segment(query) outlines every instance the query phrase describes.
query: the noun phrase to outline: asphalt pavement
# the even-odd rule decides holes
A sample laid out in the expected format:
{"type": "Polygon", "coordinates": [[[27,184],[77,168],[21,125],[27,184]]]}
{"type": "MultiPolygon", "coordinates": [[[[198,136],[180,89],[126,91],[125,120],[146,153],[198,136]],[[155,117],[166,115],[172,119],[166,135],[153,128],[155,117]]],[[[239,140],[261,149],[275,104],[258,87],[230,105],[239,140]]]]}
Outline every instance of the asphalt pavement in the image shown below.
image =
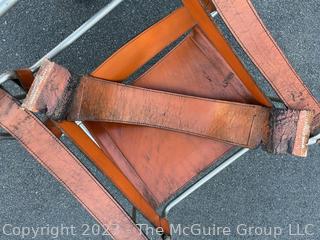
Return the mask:
{"type": "MultiPolygon", "coordinates": [[[[193,226],[196,232],[205,230],[208,235],[186,235],[174,233],[175,239],[191,240],[208,239],[261,239],[265,240],[278,239],[285,240],[320,239],[320,146],[312,146],[306,159],[284,156],[272,156],[258,149],[249,152],[171,211],[169,218],[172,223],[181,228],[193,226]],[[224,236],[220,231],[230,228],[231,236],[224,236]],[[298,226],[302,235],[296,236],[298,226]]],[[[60,239],[65,240],[80,239],[109,239],[97,233],[99,226],[71,195],[15,141],[0,141],[0,240],[22,239],[22,230],[42,229],[43,233],[35,236],[32,232],[23,239],[60,239]],[[66,228],[75,228],[75,235],[66,234],[66,228]]],[[[22,0],[4,16],[0,18],[0,72],[21,67],[30,66],[108,2],[107,0],[22,0]]],[[[295,69],[317,98],[320,99],[320,0],[252,0],[259,14],[295,69]]],[[[88,73],[116,50],[136,35],[181,5],[179,0],[127,0],[54,60],[81,74],[88,73]]],[[[216,20],[227,38],[258,83],[268,95],[275,95],[271,88],[239,47],[218,16],[216,20]]],[[[127,210],[131,212],[131,206],[113,186],[72,144],[67,138],[62,139],[127,210]]],[[[153,239],[157,239],[152,234],[149,228],[147,234],[153,239]]],[[[139,215],[138,222],[145,223],[144,219],[139,215]]]]}

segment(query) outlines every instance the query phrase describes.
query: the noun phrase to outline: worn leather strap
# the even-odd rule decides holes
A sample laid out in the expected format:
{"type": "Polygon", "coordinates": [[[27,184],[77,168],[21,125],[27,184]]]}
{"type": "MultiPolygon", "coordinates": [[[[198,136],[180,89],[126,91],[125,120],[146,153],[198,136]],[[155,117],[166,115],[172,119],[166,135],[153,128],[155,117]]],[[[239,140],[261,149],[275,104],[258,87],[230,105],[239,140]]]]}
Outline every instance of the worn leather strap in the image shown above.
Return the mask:
{"type": "Polygon", "coordinates": [[[70,192],[87,210],[110,234],[115,239],[147,239],[136,226],[127,214],[113,198],[96,180],[81,163],[53,134],[33,115],[27,111],[23,110],[13,98],[1,89],[0,92],[0,125],[18,140],[39,163],[43,166],[59,181],[67,188],[70,192]]]}
{"type": "Polygon", "coordinates": [[[80,84],[73,98],[71,106],[68,110],[67,120],[72,121],[93,121],[112,122],[146,126],[166,129],[186,133],[233,144],[252,148],[258,146],[261,142],[268,124],[269,116],[269,109],[260,106],[208,99],[154,90],[121,84],[85,76],[81,80],[80,84]]]}
{"type": "Polygon", "coordinates": [[[221,16],[239,43],[254,63],[260,70],[284,102],[289,108],[302,110],[301,109],[313,110],[315,115],[313,123],[313,129],[319,128],[320,122],[320,107],[318,102],[304,84],[283,53],[259,17],[250,0],[212,0],[221,16]]]}
{"type": "MultiPolygon", "coordinates": [[[[160,217],[154,208],[155,204],[151,205],[146,199],[151,199],[144,187],[143,183],[139,182],[134,182],[138,185],[135,185],[128,179],[114,162],[110,161],[110,158],[102,151],[100,147],[96,145],[76,123],[67,121],[57,122],[48,119],[43,123],[58,139],[64,132],[83,153],[87,155],[90,160],[107,176],[124,195],[141,213],[144,216],[156,227],[159,227],[163,229],[165,234],[170,234],[170,229],[169,222],[165,219],[160,217]],[[135,186],[139,186],[143,195],[139,193],[135,186]]],[[[16,73],[23,88],[28,91],[34,80],[33,73],[28,69],[17,69],[16,73]]],[[[95,132],[96,128],[89,123],[85,124],[91,131],[95,132]]],[[[114,150],[115,152],[119,151],[115,145],[114,150]]],[[[119,155],[121,155],[120,151],[119,155]]]]}
{"type": "Polygon", "coordinates": [[[224,38],[220,31],[206,11],[204,11],[203,6],[199,0],[183,0],[184,6],[188,9],[190,13],[206,36],[211,43],[222,56],[246,87],[251,93],[258,103],[262,105],[271,107],[272,105],[266,97],[259,88],[253,79],[239,59],[235,54],[232,49],[224,38]]]}
{"type": "Polygon", "coordinates": [[[72,77],[68,70],[52,62],[47,61],[41,68],[37,74],[34,82],[22,106],[34,112],[41,112],[46,111],[47,117],[59,120],[112,122],[154,127],[190,134],[241,146],[253,148],[257,146],[266,138],[269,119],[269,109],[261,106],[208,99],[137,87],[103,80],[87,76],[82,77],[78,86],[74,90],[77,80],[72,77]]]}
{"type": "Polygon", "coordinates": [[[46,112],[48,117],[58,120],[81,121],[111,122],[153,127],[199,136],[235,145],[253,148],[259,146],[262,142],[270,147],[275,153],[288,152],[287,141],[291,142],[288,153],[294,148],[293,155],[306,156],[306,146],[310,131],[309,127],[313,118],[313,114],[309,112],[292,111],[292,114],[287,114],[287,111],[282,112],[274,118],[275,124],[270,116],[271,109],[261,106],[203,98],[154,90],[102,80],[88,76],[84,76],[79,80],[72,76],[67,69],[55,63],[47,61],[40,69],[22,107],[35,112],[46,112]],[[277,132],[270,130],[271,125],[279,129],[284,129],[284,133],[278,139],[277,132]],[[279,144],[284,146],[278,149],[279,144]]]}
{"type": "MultiPolygon", "coordinates": [[[[27,68],[23,68],[15,70],[16,75],[18,78],[19,83],[23,89],[24,89],[27,93],[30,88],[33,82],[34,78],[33,74],[31,70],[27,68]]],[[[62,131],[56,125],[52,120],[48,119],[44,122],[44,125],[58,138],[60,138],[62,135],[62,131]]]]}

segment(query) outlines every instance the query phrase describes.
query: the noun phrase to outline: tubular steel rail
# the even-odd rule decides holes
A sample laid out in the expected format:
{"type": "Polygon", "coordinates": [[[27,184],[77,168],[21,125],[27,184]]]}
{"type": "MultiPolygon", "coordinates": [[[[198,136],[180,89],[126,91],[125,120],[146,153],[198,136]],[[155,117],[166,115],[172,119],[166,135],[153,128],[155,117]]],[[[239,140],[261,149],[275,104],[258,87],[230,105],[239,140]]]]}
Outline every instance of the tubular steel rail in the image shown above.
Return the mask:
{"type": "MultiPolygon", "coordinates": [[[[29,68],[32,72],[34,72],[41,66],[42,62],[46,59],[51,59],[56,56],[65,49],[73,43],[84,34],[89,30],[109,13],[122,2],[124,1],[122,0],[114,0],[101,9],[94,15],[84,23],[77,29],[67,37],[49,52],[40,59],[29,68]]],[[[13,79],[15,78],[15,74],[14,71],[10,71],[0,75],[0,84],[1,84],[8,80],[13,79]]],[[[9,1],[5,1],[3,2],[7,2],[9,1]]]]}
{"type": "Polygon", "coordinates": [[[19,1],[17,0],[0,0],[0,18],[3,15],[10,9],[19,1]]]}

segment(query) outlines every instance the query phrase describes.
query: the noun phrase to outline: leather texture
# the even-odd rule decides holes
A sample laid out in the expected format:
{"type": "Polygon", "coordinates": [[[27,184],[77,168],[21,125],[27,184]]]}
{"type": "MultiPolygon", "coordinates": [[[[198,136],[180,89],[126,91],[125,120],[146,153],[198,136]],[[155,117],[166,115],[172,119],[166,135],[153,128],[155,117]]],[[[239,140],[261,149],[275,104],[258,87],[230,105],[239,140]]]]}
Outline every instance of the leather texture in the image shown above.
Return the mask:
{"type": "Polygon", "coordinates": [[[314,114],[313,128],[314,130],[320,126],[320,107],[318,102],[305,85],[291,65],[259,17],[250,0],[212,0],[221,16],[239,43],[254,63],[260,70],[287,106],[292,109],[304,110],[312,110],[314,114]]]}
{"type": "Polygon", "coordinates": [[[60,120],[110,122],[145,126],[164,129],[189,134],[236,145],[252,148],[257,147],[266,137],[268,130],[270,109],[256,105],[245,104],[191,96],[127,85],[99,79],[88,76],[81,77],[79,80],[72,76],[67,69],[53,62],[48,61],[41,66],[22,106],[30,111],[46,113],[48,117],[56,119],[61,116],[60,120]]]}
{"type": "MultiPolygon", "coordinates": [[[[156,227],[161,227],[168,236],[170,233],[170,229],[168,220],[160,217],[154,208],[154,204],[147,202],[153,197],[144,197],[148,192],[143,189],[144,185],[141,180],[134,183],[130,182],[128,178],[124,174],[122,170],[111,160],[110,156],[105,154],[88,136],[76,123],[67,121],[59,122],[51,121],[49,118],[44,124],[56,137],[60,137],[63,131],[83,153],[87,155],[90,160],[99,168],[102,173],[112,181],[115,185],[133,205],[137,209],[156,227]],[[141,186],[137,190],[136,186],[141,186]]],[[[24,70],[24,74],[17,75],[23,87],[24,85],[27,92],[34,80],[34,76],[30,70],[24,70]]],[[[119,149],[110,142],[116,154],[121,158],[121,153],[119,149]]]]}
{"type": "Polygon", "coordinates": [[[102,76],[106,76],[114,81],[122,81],[126,79],[136,70],[144,65],[148,61],[161,51],[167,46],[189,30],[195,25],[195,22],[189,13],[188,10],[183,7],[176,10],[163,19],[146,30],[121,48],[96,69],[91,75],[97,77],[102,76]],[[133,61],[123,61],[123,59],[136,59],[133,61]]]}
{"type": "Polygon", "coordinates": [[[254,148],[260,145],[268,145],[267,149],[272,152],[279,153],[288,153],[300,156],[307,156],[307,143],[309,138],[313,115],[313,111],[301,110],[272,109],[260,106],[198,97],[148,89],[104,80],[88,76],[77,78],[72,76],[67,69],[53,62],[47,61],[39,70],[22,107],[32,111],[45,113],[50,118],[60,116],[59,120],[78,121],[112,122],[133,125],[145,126],[179,132],[202,137],[244,147],[254,148]]]}
{"type": "Polygon", "coordinates": [[[267,147],[268,151],[275,154],[279,153],[283,153],[287,152],[297,156],[305,157],[307,156],[308,144],[313,118],[313,112],[311,111],[303,110],[299,111],[295,110],[276,109],[270,113],[270,137],[266,147],[267,147]]]}
{"type": "MultiPolygon", "coordinates": [[[[85,122],[86,127],[91,131],[102,150],[117,164],[132,183],[143,182],[143,187],[137,184],[134,185],[140,192],[154,207],[158,206],[185,185],[200,172],[216,162],[219,158],[232,149],[231,145],[218,142],[185,134],[171,132],[160,129],[109,123],[85,122]]],[[[134,85],[154,89],[189,95],[244,103],[259,104],[266,106],[271,106],[270,102],[263,94],[233,52],[217,28],[200,5],[194,6],[185,6],[183,11],[187,11],[192,20],[191,28],[194,24],[198,24],[185,39],[146,73],[135,81],[134,85]],[[206,21],[200,22],[195,16],[198,12],[206,21]]],[[[123,80],[132,74],[164,48],[165,44],[156,40],[159,36],[157,28],[166,28],[170,34],[174,34],[177,40],[181,35],[182,31],[177,31],[180,27],[174,27],[163,20],[144,32],[121,48],[103,63],[93,72],[92,76],[112,81],[123,80]],[[143,48],[138,51],[134,50],[137,39],[141,39],[143,35],[147,35],[143,42],[143,48]],[[135,51],[132,55],[119,54],[126,51],[135,51]],[[114,61],[118,63],[116,72],[113,72],[114,61]],[[154,45],[159,45],[158,51],[153,51],[154,45]],[[144,58],[147,53],[148,58],[144,58]],[[136,60],[140,64],[135,64],[136,60]],[[141,57],[144,61],[140,62],[141,57]],[[133,67],[127,68],[128,65],[133,67]]],[[[164,41],[167,45],[172,42],[170,37],[169,41],[164,41]]],[[[169,16],[175,17],[176,11],[169,16]]],[[[189,1],[190,4],[198,1],[189,1]]]]}
{"type": "MultiPolygon", "coordinates": [[[[57,117],[51,115],[55,114],[61,114],[59,109],[64,108],[70,98],[70,91],[66,90],[71,87],[68,81],[61,81],[60,79],[66,79],[71,79],[71,75],[69,71],[61,66],[53,63],[47,60],[42,64],[42,66],[37,73],[38,77],[34,79],[34,81],[29,90],[26,98],[23,103],[22,107],[25,107],[32,112],[36,112],[40,109],[45,109],[49,116],[50,116],[54,119],[57,117]],[[59,77],[59,80],[54,82],[54,84],[52,80],[59,77]]],[[[76,83],[73,80],[72,83],[76,83]]]]}
{"type": "MultiPolygon", "coordinates": [[[[177,10],[161,21],[145,31],[121,48],[94,71],[91,76],[111,81],[123,81],[157,54],[165,47],[189,30],[192,32],[175,48],[135,82],[134,85],[153,89],[206,98],[213,98],[221,100],[261,105],[271,107],[269,100],[265,97],[234,53],[201,5],[198,0],[185,0],[183,8],[177,10]]],[[[201,171],[215,163],[217,159],[232,149],[231,145],[186,134],[172,132],[161,129],[110,123],[86,122],[86,126],[91,132],[99,146],[95,145],[76,124],[69,122],[58,123],[64,131],[91,159],[105,175],[109,177],[124,194],[155,226],[160,226],[164,222],[145,201],[155,208],[179,190],[201,171]]],[[[214,9],[210,3],[208,10],[214,9]]],[[[168,226],[167,222],[163,224],[168,226]]]]}
{"type": "Polygon", "coordinates": [[[32,114],[24,110],[6,93],[0,89],[0,125],[20,142],[31,155],[44,167],[60,182],[65,186],[68,190],[87,210],[101,225],[105,229],[109,232],[112,238],[122,240],[141,239],[147,239],[140,231],[132,221],[125,211],[121,207],[113,198],[70,151],[32,114]]]}
{"type": "MultiPolygon", "coordinates": [[[[164,201],[179,190],[201,171],[209,166],[231,149],[232,145],[226,144],[208,139],[164,130],[139,126],[132,126],[120,124],[89,122],[85,122],[87,127],[93,134],[101,149],[105,151],[121,169],[131,182],[143,182],[144,186],[135,185],[140,191],[154,206],[158,206],[164,201]],[[119,149],[115,153],[113,145],[119,149]]],[[[263,96],[263,93],[253,95],[235,73],[203,33],[197,26],[183,41],[149,70],[135,81],[133,85],[151,89],[165,91],[193,96],[245,103],[257,104],[261,101],[254,96],[263,96]]],[[[94,74],[95,77],[113,81],[112,74],[106,71],[100,75],[94,74]]],[[[110,69],[108,65],[110,59],[119,57],[115,54],[111,58],[102,64],[101,68],[110,69]]],[[[118,58],[123,62],[134,62],[136,58],[118,58]]],[[[127,69],[123,68],[124,73],[128,74],[127,69]]],[[[149,41],[145,48],[147,52],[149,41]]],[[[144,50],[139,54],[145,54],[144,50]]]]}
{"type": "MultiPolygon", "coordinates": [[[[17,69],[15,72],[17,76],[18,79],[17,80],[23,89],[27,92],[28,92],[34,80],[34,77],[32,71],[29,70],[31,69],[17,69]]],[[[47,119],[44,123],[47,128],[58,138],[60,138],[62,134],[61,130],[59,128],[51,119],[47,119]]]]}
{"type": "Polygon", "coordinates": [[[113,182],[115,185],[142,215],[148,219],[153,226],[162,228],[166,234],[170,235],[170,228],[168,220],[161,217],[155,210],[155,204],[150,201],[154,198],[148,195],[149,193],[144,182],[138,177],[131,182],[124,174],[128,171],[132,174],[135,174],[130,165],[121,164],[121,160],[126,161],[121,151],[105,133],[101,133],[101,131],[95,131],[95,124],[86,123],[92,134],[98,139],[102,139],[105,144],[108,144],[111,155],[107,154],[89,138],[83,130],[75,123],[65,121],[63,122],[57,124],[63,131],[89,158],[111,182],[113,182]],[[117,157],[117,162],[111,161],[111,156],[117,157]]]}
{"type": "Polygon", "coordinates": [[[19,69],[15,71],[16,75],[17,75],[18,79],[24,79],[19,81],[23,89],[28,90],[29,90],[33,82],[33,73],[28,69],[19,69]]]}
{"type": "Polygon", "coordinates": [[[272,105],[270,102],[259,88],[255,82],[252,77],[248,72],[239,59],[234,53],[232,49],[229,45],[212,19],[209,15],[209,13],[204,10],[203,5],[200,0],[182,0],[183,3],[197,23],[197,25],[202,31],[209,41],[211,45],[213,45],[216,50],[224,59],[241,81],[246,87],[254,97],[259,105],[267,106],[271,107],[272,105]]]}
{"type": "Polygon", "coordinates": [[[210,139],[245,147],[253,148],[260,145],[268,127],[270,109],[261,106],[203,98],[154,90],[105,81],[87,76],[81,78],[80,83],[74,94],[71,104],[66,117],[70,121],[90,121],[122,123],[134,125],[139,125],[164,129],[204,137],[210,139]]]}

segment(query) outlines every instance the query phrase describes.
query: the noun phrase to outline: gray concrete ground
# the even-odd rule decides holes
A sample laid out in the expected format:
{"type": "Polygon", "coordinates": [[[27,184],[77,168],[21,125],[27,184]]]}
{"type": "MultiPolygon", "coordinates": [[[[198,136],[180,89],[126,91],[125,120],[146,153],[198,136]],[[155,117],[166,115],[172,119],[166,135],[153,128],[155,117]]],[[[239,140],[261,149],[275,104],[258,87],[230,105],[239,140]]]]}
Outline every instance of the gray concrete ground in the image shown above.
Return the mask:
{"type": "MultiPolygon", "coordinates": [[[[187,226],[200,223],[202,227],[230,227],[231,236],[214,235],[211,230],[211,236],[191,236],[175,234],[175,239],[311,239],[319,239],[320,235],[320,147],[312,146],[308,158],[302,159],[286,156],[274,156],[266,154],[259,149],[248,153],[174,209],[170,214],[171,223],[187,226]],[[261,236],[249,231],[249,226],[255,227],[259,232],[259,227],[269,230],[261,236]],[[294,236],[299,226],[301,234],[308,233],[314,235],[294,236]],[[275,234],[282,234],[276,238],[275,234]],[[237,226],[240,231],[237,235],[237,226]]],[[[0,240],[21,239],[18,230],[24,227],[45,227],[51,230],[51,234],[35,237],[39,240],[50,239],[107,239],[103,235],[95,236],[90,229],[89,235],[83,234],[88,226],[95,229],[96,223],[70,194],[48,174],[16,141],[0,142],[0,240]],[[75,226],[76,236],[57,234],[55,227],[68,227],[75,226]],[[16,235],[7,235],[14,234],[11,227],[15,227],[16,235]]],[[[0,71],[30,65],[43,55],[99,9],[106,4],[107,0],[46,0],[25,0],[19,2],[13,9],[0,19],[0,71]]],[[[253,0],[259,13],[284,52],[305,82],[319,99],[320,95],[319,87],[320,71],[320,0],[253,0]]],[[[134,36],[157,21],[180,5],[179,0],[127,0],[89,32],[55,60],[78,73],[88,73],[104,59],[134,36]]],[[[268,94],[274,94],[262,77],[239,48],[219,19],[217,19],[230,42],[255,78],[268,94]]],[[[64,139],[66,143],[97,176],[125,207],[130,212],[130,205],[121,195],[90,163],[68,140],[64,139]]],[[[32,240],[32,234],[24,237],[32,240]]],[[[139,222],[144,222],[140,215],[139,222]]]]}

